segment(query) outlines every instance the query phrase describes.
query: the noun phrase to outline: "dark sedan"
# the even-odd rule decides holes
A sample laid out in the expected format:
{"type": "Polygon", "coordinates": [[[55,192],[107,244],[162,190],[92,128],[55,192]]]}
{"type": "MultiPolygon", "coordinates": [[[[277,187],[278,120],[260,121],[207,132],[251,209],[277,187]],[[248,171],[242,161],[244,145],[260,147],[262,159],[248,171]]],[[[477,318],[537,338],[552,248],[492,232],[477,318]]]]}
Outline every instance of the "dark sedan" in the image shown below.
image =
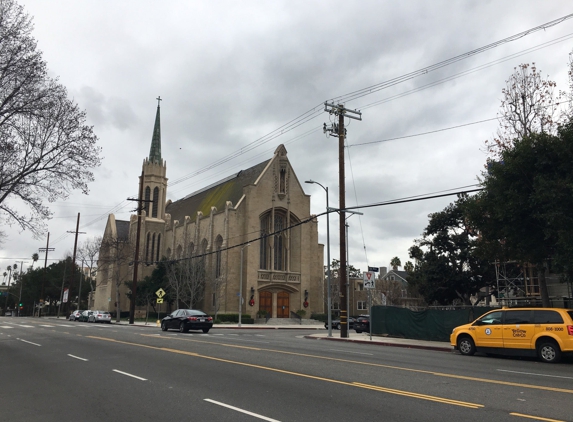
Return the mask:
{"type": "Polygon", "coordinates": [[[199,310],[187,309],[181,309],[175,311],[161,320],[161,330],[166,331],[169,329],[177,329],[182,333],[187,332],[190,330],[201,330],[205,333],[208,333],[213,324],[213,318],[199,310]]]}
{"type": "Polygon", "coordinates": [[[369,332],[370,332],[370,326],[369,315],[360,315],[356,320],[354,324],[354,328],[356,332],[356,333],[369,332]]]}
{"type": "MultiPolygon", "coordinates": [[[[333,319],[332,322],[332,328],[340,330],[341,328],[341,326],[340,319],[333,319]]],[[[355,321],[356,320],[352,317],[348,317],[348,328],[351,329],[353,328],[355,321]]],[[[325,328],[329,329],[328,328],[328,322],[325,322],[325,328]]]]}

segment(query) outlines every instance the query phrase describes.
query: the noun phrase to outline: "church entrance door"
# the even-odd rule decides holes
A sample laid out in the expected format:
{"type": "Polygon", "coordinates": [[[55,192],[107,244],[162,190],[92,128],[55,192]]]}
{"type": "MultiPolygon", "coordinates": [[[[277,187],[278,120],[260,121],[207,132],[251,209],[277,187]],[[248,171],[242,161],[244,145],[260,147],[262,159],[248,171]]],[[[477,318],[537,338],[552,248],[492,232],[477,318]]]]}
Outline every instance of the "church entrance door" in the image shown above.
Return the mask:
{"type": "Polygon", "coordinates": [[[259,294],[259,310],[265,310],[269,316],[272,316],[272,293],[267,291],[261,291],[259,294]]]}
{"type": "Polygon", "coordinates": [[[277,294],[277,318],[289,318],[289,293],[285,291],[282,291],[277,294]]]}

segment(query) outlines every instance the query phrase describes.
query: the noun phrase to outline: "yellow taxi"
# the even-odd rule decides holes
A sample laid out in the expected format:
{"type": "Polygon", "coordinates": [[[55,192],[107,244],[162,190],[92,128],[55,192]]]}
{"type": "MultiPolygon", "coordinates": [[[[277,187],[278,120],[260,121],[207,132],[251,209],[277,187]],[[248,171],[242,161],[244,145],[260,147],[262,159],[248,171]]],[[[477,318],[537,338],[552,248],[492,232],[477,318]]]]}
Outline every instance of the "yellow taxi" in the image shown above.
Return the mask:
{"type": "Polygon", "coordinates": [[[488,312],[471,323],[454,328],[450,337],[450,344],[463,355],[473,355],[476,351],[517,356],[536,356],[542,361],[552,363],[558,362],[561,358],[563,353],[573,353],[573,310],[558,308],[503,308],[488,312]]]}

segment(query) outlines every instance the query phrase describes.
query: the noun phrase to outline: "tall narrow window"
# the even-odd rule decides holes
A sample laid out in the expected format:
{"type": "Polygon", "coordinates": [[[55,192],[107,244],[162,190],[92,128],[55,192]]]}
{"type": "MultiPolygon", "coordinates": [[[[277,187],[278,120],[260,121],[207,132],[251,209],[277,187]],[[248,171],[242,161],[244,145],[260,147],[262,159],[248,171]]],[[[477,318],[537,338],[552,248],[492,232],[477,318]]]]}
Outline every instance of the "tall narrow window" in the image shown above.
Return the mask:
{"type": "Polygon", "coordinates": [[[222,257],[222,253],[221,249],[222,249],[223,240],[221,236],[219,234],[216,239],[215,243],[216,249],[216,258],[215,277],[217,278],[221,277],[222,257]]]}
{"type": "Polygon", "coordinates": [[[156,261],[159,262],[160,256],[160,248],[161,236],[159,233],[157,236],[157,244],[156,257],[156,261]]]}
{"type": "Polygon", "coordinates": [[[152,216],[153,218],[157,218],[158,217],[159,197],[159,188],[157,187],[155,187],[153,193],[153,207],[152,216]]]}
{"type": "MultiPolygon", "coordinates": [[[[151,260],[155,259],[154,258],[155,252],[155,247],[156,237],[155,232],[152,237],[151,254],[151,260]]],[[[157,258],[156,261],[158,261],[157,258]]]]}
{"type": "Polygon", "coordinates": [[[151,233],[147,233],[146,245],[145,258],[146,262],[148,262],[152,260],[150,247],[151,239],[151,233]]]}
{"type": "Polygon", "coordinates": [[[201,259],[205,262],[207,250],[208,244],[208,243],[207,239],[203,239],[201,243],[201,259]]]}
{"type": "Polygon", "coordinates": [[[150,215],[150,204],[151,194],[151,190],[149,186],[148,185],[145,189],[145,195],[144,209],[146,212],[146,216],[149,217],[150,215]]]}
{"type": "Polygon", "coordinates": [[[274,236],[274,270],[284,270],[284,258],[283,260],[284,252],[284,244],[283,242],[284,232],[278,232],[284,228],[284,220],[283,216],[279,215],[275,215],[274,236]]]}
{"type": "Polygon", "coordinates": [[[286,193],[286,170],[285,168],[281,168],[280,171],[280,176],[279,193],[286,193]]]}
{"type": "Polygon", "coordinates": [[[268,253],[269,255],[268,246],[268,238],[270,222],[270,214],[268,214],[261,219],[261,229],[260,234],[261,238],[259,244],[260,242],[260,269],[268,269],[268,253]]]}
{"type": "Polygon", "coordinates": [[[188,257],[193,257],[195,252],[195,246],[193,242],[191,242],[188,247],[188,257]]]}

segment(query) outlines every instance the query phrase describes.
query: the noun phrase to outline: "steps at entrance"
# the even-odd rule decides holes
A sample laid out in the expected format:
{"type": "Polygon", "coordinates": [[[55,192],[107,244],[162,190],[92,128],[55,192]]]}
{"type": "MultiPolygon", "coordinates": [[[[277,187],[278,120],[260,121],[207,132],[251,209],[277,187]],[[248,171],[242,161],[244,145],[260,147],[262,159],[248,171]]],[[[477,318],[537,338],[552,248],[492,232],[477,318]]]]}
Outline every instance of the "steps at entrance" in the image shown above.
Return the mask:
{"type": "Polygon", "coordinates": [[[292,318],[270,318],[267,323],[265,319],[256,319],[254,324],[258,324],[277,325],[325,325],[321,321],[310,319],[302,319],[300,320],[292,318]]]}

